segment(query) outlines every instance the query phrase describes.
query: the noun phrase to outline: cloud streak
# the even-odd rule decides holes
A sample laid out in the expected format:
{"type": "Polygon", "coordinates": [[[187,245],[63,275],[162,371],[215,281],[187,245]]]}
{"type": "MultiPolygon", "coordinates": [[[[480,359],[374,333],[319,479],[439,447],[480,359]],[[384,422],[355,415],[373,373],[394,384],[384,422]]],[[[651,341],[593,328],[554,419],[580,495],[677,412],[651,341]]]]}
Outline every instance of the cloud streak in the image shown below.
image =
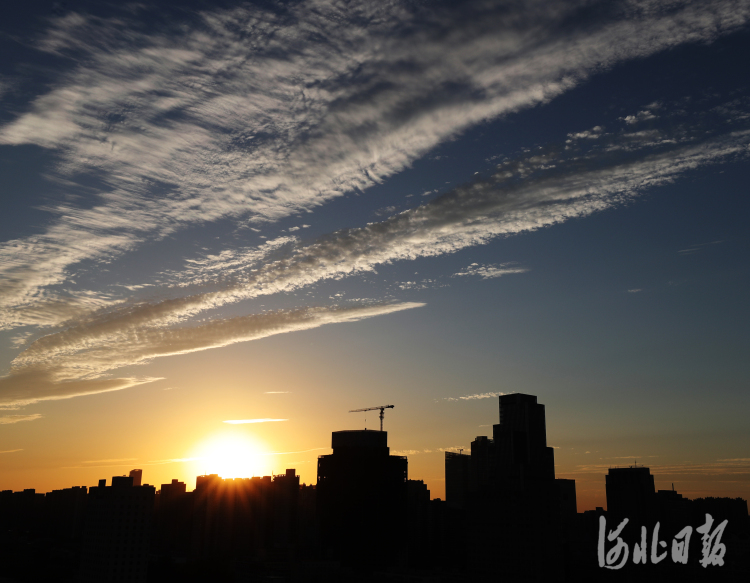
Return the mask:
{"type": "Polygon", "coordinates": [[[196,326],[167,329],[130,326],[106,337],[91,335],[86,341],[78,329],[75,335],[48,337],[39,340],[15,360],[10,375],[0,378],[0,404],[27,404],[42,400],[59,399],[122,389],[157,380],[153,378],[96,378],[113,369],[132,364],[142,363],[159,356],[177,355],[264,338],[272,335],[312,329],[327,324],[351,322],[423,306],[415,302],[338,308],[306,308],[218,320],[196,326]]]}
{"type": "MultiPolygon", "coordinates": [[[[219,347],[274,334],[313,328],[326,323],[345,322],[415,307],[422,304],[381,304],[343,308],[310,308],[216,320],[188,327],[183,323],[199,314],[247,299],[292,291],[320,282],[375,270],[378,265],[424,257],[435,257],[525,231],[536,230],[626,203],[650,188],[664,185],[699,167],[748,157],[750,130],[707,132],[700,122],[675,120],[668,134],[656,130],[634,136],[631,128],[574,141],[563,148],[553,145],[498,164],[491,176],[460,186],[432,201],[364,227],[337,231],[308,243],[286,241],[275,257],[247,265],[243,276],[217,290],[156,302],[145,302],[118,306],[101,314],[79,319],[77,324],[34,341],[13,361],[10,375],[0,379],[0,404],[13,405],[127,388],[155,379],[101,378],[107,371],[159,357],[219,347]]],[[[492,267],[473,266],[477,275],[492,274],[492,270],[517,269],[504,264],[492,267]]],[[[239,269],[235,254],[224,258],[239,269]]]]}
{"type": "Polygon", "coordinates": [[[530,270],[519,266],[514,262],[510,262],[492,265],[480,265],[475,262],[453,276],[479,276],[483,279],[490,279],[499,277],[510,274],[526,273],[530,270]]]}
{"type": "MultiPolygon", "coordinates": [[[[589,2],[464,3],[455,7],[422,7],[413,3],[324,3],[312,1],[295,3],[278,12],[252,5],[204,12],[175,26],[154,30],[125,16],[105,19],[73,13],[57,20],[34,46],[83,64],[58,74],[56,83],[0,129],[0,145],[34,144],[54,152],[58,161],[52,174],[62,192],[87,193],[87,204],[50,203],[51,223],[37,235],[4,243],[0,250],[0,327],[54,326],[91,313],[117,299],[99,295],[83,297],[70,289],[72,276],[86,261],[106,261],[192,225],[228,218],[249,225],[302,213],[346,193],[362,191],[407,167],[437,145],[481,122],[551,100],[596,72],[685,43],[708,41],[746,25],[750,17],[750,5],[745,1],[688,2],[657,6],[650,2],[628,2],[600,12],[598,20],[579,17],[589,9],[589,2]],[[105,186],[92,189],[92,178],[105,186]]],[[[633,115],[633,125],[651,115],[633,115]]]]}
{"type": "Polygon", "coordinates": [[[231,420],[226,420],[222,423],[233,424],[252,424],[256,423],[279,422],[288,421],[288,419],[261,418],[257,419],[253,419],[231,420]]]}
{"type": "Polygon", "coordinates": [[[489,392],[485,393],[468,395],[457,397],[447,397],[443,399],[450,402],[464,401],[469,400],[478,400],[490,398],[495,398],[505,394],[507,394],[502,392],[489,392]]]}
{"type": "Polygon", "coordinates": [[[10,415],[0,416],[0,424],[14,424],[20,422],[28,421],[32,421],[40,418],[43,416],[40,414],[31,414],[25,415],[19,414],[10,415]]]}

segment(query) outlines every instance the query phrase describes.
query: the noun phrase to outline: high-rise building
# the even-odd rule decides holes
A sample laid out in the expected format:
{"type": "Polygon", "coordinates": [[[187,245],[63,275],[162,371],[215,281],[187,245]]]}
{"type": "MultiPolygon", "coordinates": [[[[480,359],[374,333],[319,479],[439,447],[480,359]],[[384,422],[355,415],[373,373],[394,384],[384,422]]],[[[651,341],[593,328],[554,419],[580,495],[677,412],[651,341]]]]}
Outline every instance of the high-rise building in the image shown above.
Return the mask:
{"type": "Polygon", "coordinates": [[[323,551],[326,557],[341,560],[346,563],[386,567],[390,564],[404,564],[405,558],[407,523],[407,492],[408,462],[406,457],[390,455],[387,443],[387,432],[381,431],[356,430],[333,432],[332,437],[333,454],[319,456],[318,465],[317,502],[323,551]]]}
{"type": "Polygon", "coordinates": [[[554,479],[554,449],[547,446],[546,437],[545,406],[537,403],[537,396],[518,394],[500,395],[499,402],[500,423],[493,426],[493,437],[499,479],[508,484],[522,489],[528,481],[554,479]]]}
{"type": "Polygon", "coordinates": [[[445,452],[445,494],[447,505],[451,508],[464,509],[466,497],[468,495],[469,483],[469,468],[470,456],[454,452],[445,452]]]}
{"type": "Polygon", "coordinates": [[[142,469],[134,469],[129,472],[129,477],[133,478],[133,486],[142,486],[142,469]]]}
{"type": "Polygon", "coordinates": [[[147,576],[149,545],[155,490],[153,486],[133,486],[133,479],[129,476],[117,476],[112,479],[112,486],[100,485],[89,489],[81,559],[81,582],[146,582],[147,576]]]}
{"type": "Polygon", "coordinates": [[[620,518],[628,518],[632,521],[641,521],[654,514],[655,496],[655,487],[654,478],[650,473],[650,468],[635,465],[624,468],[610,468],[606,477],[606,488],[607,510],[610,515],[620,518]]]}
{"type": "MultiPolygon", "coordinates": [[[[573,480],[555,480],[554,449],[547,446],[545,407],[537,402],[537,396],[522,394],[509,394],[499,396],[499,423],[493,426],[493,437],[479,436],[471,445],[468,492],[465,498],[467,555],[471,570],[492,576],[501,574],[512,580],[543,579],[553,574],[553,566],[563,562],[564,551],[559,544],[564,527],[572,523],[576,515],[575,484],[573,480]],[[545,547],[538,544],[541,540],[549,541],[545,547]]],[[[446,456],[446,486],[458,478],[449,477],[448,471],[453,468],[446,456]]]]}

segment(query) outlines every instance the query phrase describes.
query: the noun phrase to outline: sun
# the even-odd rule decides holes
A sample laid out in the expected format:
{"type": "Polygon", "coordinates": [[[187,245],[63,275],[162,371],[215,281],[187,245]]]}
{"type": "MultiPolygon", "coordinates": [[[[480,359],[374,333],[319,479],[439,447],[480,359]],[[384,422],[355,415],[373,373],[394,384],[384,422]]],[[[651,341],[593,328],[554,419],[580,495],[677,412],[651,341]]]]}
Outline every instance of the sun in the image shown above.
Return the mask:
{"type": "Polygon", "coordinates": [[[198,458],[197,465],[201,473],[210,474],[217,474],[222,478],[248,478],[254,476],[263,475],[266,470],[267,457],[264,453],[264,448],[256,441],[244,435],[225,433],[208,439],[198,446],[195,457],[198,458]]]}

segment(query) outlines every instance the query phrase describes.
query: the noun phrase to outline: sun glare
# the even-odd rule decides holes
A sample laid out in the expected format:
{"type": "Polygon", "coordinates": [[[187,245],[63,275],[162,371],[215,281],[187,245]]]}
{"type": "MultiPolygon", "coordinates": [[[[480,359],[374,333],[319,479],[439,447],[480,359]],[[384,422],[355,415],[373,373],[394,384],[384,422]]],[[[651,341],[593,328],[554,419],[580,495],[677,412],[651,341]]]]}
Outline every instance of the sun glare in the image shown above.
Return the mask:
{"type": "Polygon", "coordinates": [[[197,468],[201,473],[210,474],[217,474],[223,478],[246,478],[254,476],[263,475],[266,471],[267,456],[263,455],[264,448],[257,442],[246,436],[233,434],[223,434],[209,439],[199,446],[195,457],[200,458],[197,462],[197,468]]]}

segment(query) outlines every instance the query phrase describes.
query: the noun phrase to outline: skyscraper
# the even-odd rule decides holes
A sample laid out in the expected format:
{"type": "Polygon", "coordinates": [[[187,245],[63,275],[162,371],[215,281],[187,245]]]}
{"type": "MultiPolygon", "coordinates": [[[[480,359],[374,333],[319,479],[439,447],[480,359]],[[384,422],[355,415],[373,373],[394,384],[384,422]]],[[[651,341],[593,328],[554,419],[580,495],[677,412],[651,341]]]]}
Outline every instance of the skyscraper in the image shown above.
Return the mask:
{"type": "MultiPolygon", "coordinates": [[[[559,543],[564,525],[571,522],[576,513],[574,480],[555,480],[553,448],[547,446],[545,407],[537,402],[537,396],[516,393],[499,396],[499,423],[493,426],[493,437],[479,436],[472,442],[469,466],[469,485],[466,503],[467,556],[472,570],[494,576],[502,574],[512,580],[541,580],[553,574],[554,568],[563,562],[563,550],[559,543]]],[[[446,486],[449,478],[446,472],[446,486]]]]}
{"type": "Polygon", "coordinates": [[[318,465],[317,500],[321,531],[321,542],[325,555],[352,564],[377,564],[383,567],[391,563],[403,563],[405,556],[408,462],[406,457],[389,455],[386,431],[333,431],[332,454],[319,456],[318,465]]]}
{"type": "Polygon", "coordinates": [[[619,518],[626,518],[637,521],[641,521],[654,514],[655,494],[655,487],[654,478],[650,473],[650,469],[642,466],[632,466],[624,468],[610,468],[606,480],[607,509],[610,514],[619,518]]]}

